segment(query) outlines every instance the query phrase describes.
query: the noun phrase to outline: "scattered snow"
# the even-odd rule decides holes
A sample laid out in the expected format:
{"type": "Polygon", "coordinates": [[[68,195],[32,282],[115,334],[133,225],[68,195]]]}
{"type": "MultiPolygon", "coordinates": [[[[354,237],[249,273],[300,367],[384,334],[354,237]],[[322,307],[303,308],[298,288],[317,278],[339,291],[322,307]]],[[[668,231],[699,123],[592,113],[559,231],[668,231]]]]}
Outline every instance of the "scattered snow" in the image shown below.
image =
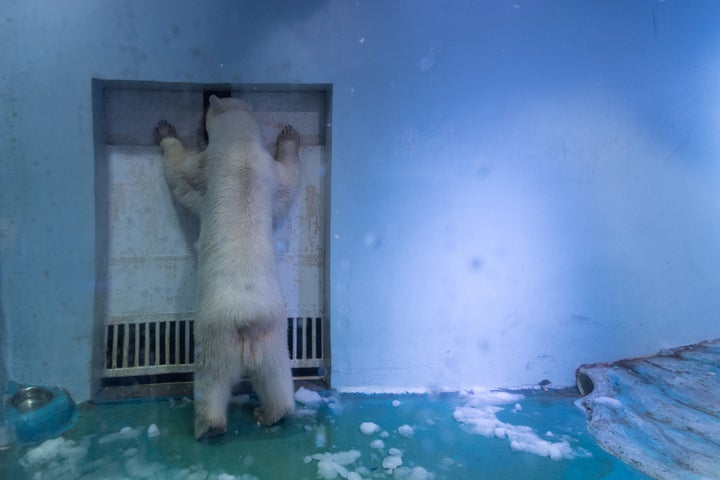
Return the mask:
{"type": "MultiPolygon", "coordinates": [[[[237,476],[223,473],[213,474],[204,469],[201,465],[187,468],[174,468],[164,464],[149,461],[138,452],[145,450],[134,447],[118,450],[118,454],[100,456],[91,460],[88,452],[95,437],[90,435],[76,441],[60,437],[49,440],[29,449],[19,461],[26,474],[23,478],[38,480],[45,480],[85,478],[101,478],[110,480],[129,479],[153,479],[194,480],[258,480],[255,476],[244,474],[237,476]]],[[[96,442],[105,444],[123,439],[136,439],[137,442],[144,441],[140,436],[141,428],[124,427],[121,431],[98,438],[96,442]]],[[[111,451],[116,448],[110,445],[111,451]]]]}
{"type": "MultiPolygon", "coordinates": [[[[334,453],[327,452],[319,454],[315,454],[310,457],[310,461],[314,460],[318,461],[317,470],[317,477],[326,480],[331,480],[335,479],[339,476],[345,479],[351,480],[361,478],[358,473],[350,470],[347,467],[357,461],[361,455],[359,451],[355,450],[351,450],[334,453]]],[[[309,463],[306,456],[305,462],[309,463]]]]}
{"type": "Polygon", "coordinates": [[[363,422],[359,427],[362,434],[367,435],[371,435],[380,431],[380,427],[376,424],[372,422],[363,422]]]}
{"type": "Polygon", "coordinates": [[[503,422],[497,418],[496,413],[504,409],[496,405],[515,404],[524,398],[522,395],[495,391],[481,391],[472,395],[468,395],[466,405],[455,409],[453,417],[470,431],[488,437],[493,437],[509,440],[512,451],[521,451],[535,454],[556,460],[573,458],[577,456],[568,442],[564,440],[556,442],[551,442],[543,439],[531,428],[527,426],[518,426],[503,422]]]}

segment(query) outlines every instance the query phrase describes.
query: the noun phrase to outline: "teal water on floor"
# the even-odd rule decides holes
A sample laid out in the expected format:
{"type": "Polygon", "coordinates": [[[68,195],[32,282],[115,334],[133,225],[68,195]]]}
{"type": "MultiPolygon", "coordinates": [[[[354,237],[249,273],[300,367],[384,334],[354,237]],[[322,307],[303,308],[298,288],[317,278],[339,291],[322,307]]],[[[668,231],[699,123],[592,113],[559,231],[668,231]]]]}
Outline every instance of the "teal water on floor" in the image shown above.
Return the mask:
{"type": "Polygon", "coordinates": [[[300,407],[296,414],[270,429],[252,423],[253,402],[231,405],[226,436],[198,443],[192,436],[193,405],[189,399],[97,405],[83,404],[77,427],[61,437],[34,447],[12,447],[0,452],[0,479],[86,479],[257,480],[337,478],[359,479],[460,480],[507,479],[591,479],[639,480],[648,478],[600,449],[587,432],[585,413],[573,404],[577,397],[529,390],[522,399],[487,409],[474,409],[472,397],[455,394],[429,395],[366,395],[323,392],[319,403],[300,407]],[[535,445],[565,452],[554,460],[542,451],[530,454],[535,445]],[[494,430],[488,437],[478,431],[488,423],[494,430]],[[453,417],[461,409],[466,423],[453,417]],[[477,426],[467,422],[467,418],[479,418],[477,426]],[[530,439],[529,448],[523,446],[530,439]]]}

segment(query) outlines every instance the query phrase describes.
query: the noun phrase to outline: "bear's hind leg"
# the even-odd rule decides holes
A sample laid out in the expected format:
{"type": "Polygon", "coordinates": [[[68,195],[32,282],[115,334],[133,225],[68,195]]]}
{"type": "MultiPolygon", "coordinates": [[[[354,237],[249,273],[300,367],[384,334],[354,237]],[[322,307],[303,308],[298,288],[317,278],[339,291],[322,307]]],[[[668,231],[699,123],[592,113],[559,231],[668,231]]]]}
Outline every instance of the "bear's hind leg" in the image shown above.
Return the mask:
{"type": "Polygon", "coordinates": [[[261,406],[255,410],[254,417],[257,422],[263,425],[272,425],[278,422],[288,414],[294,411],[295,404],[293,383],[287,346],[287,336],[286,329],[278,325],[264,342],[260,363],[250,373],[250,378],[254,390],[259,398],[261,406]]]}
{"type": "MultiPolygon", "coordinates": [[[[225,434],[226,429],[228,404],[231,397],[231,389],[238,376],[233,366],[238,362],[228,349],[229,345],[216,345],[203,345],[203,349],[199,350],[195,370],[194,387],[195,419],[194,434],[197,440],[225,434]],[[210,350],[206,355],[205,350],[210,350]]],[[[222,338],[218,340],[227,342],[229,339],[222,338]]]]}

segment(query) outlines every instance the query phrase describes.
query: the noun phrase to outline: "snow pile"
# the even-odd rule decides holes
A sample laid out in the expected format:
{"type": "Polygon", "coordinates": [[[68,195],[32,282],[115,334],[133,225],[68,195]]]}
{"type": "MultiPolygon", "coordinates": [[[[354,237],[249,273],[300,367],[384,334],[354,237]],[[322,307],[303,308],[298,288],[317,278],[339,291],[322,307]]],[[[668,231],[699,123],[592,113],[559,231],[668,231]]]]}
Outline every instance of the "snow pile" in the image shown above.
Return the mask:
{"type": "Polygon", "coordinates": [[[44,442],[37,446],[30,449],[19,461],[26,471],[35,471],[41,475],[36,475],[32,478],[78,478],[81,474],[80,469],[82,461],[86,458],[89,445],[89,440],[84,440],[79,443],[61,438],[55,438],[44,442]],[[44,472],[48,476],[43,476],[44,472]]]}
{"type": "Polygon", "coordinates": [[[543,439],[531,428],[527,426],[518,426],[502,422],[497,418],[496,413],[504,409],[496,405],[515,404],[514,411],[519,411],[518,403],[524,399],[524,395],[495,391],[483,391],[468,395],[468,400],[464,406],[456,408],[453,415],[456,421],[462,424],[471,432],[486,436],[509,440],[512,451],[520,451],[548,457],[554,460],[571,459],[577,456],[568,442],[564,440],[552,442],[543,439]]]}
{"type": "Polygon", "coordinates": [[[317,470],[317,477],[324,480],[334,480],[339,476],[345,479],[352,480],[362,480],[362,474],[367,474],[366,469],[361,468],[351,472],[348,466],[355,463],[360,457],[361,453],[356,450],[351,450],[334,453],[327,452],[305,457],[305,463],[309,463],[314,460],[318,461],[317,470]]]}
{"type": "MultiPolygon", "coordinates": [[[[201,466],[191,466],[187,468],[173,468],[157,462],[150,461],[141,454],[146,448],[135,448],[148,441],[139,434],[146,429],[125,427],[118,432],[100,437],[94,447],[92,434],[78,441],[67,439],[61,437],[48,440],[28,450],[20,460],[20,464],[27,474],[24,478],[36,480],[46,480],[88,478],[101,478],[105,480],[115,480],[157,478],[179,480],[258,480],[255,476],[244,474],[237,476],[224,473],[216,474],[210,473],[201,466]],[[95,457],[91,452],[99,445],[128,440],[134,446],[118,450],[119,455],[107,455],[95,457]]],[[[149,434],[158,427],[151,424],[147,429],[149,434]]],[[[108,448],[115,449],[113,444],[108,448]]]]}

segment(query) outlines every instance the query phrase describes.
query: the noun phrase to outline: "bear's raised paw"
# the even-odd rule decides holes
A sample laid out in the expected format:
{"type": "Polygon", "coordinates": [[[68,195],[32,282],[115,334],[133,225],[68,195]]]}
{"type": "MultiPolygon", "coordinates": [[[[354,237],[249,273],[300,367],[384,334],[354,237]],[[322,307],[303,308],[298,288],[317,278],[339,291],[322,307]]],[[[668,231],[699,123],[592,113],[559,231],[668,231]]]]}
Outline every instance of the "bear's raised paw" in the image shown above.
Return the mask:
{"type": "Polygon", "coordinates": [[[157,125],[154,131],[155,139],[158,144],[165,138],[172,137],[177,138],[176,130],[172,124],[165,120],[160,120],[157,125]]]}
{"type": "Polygon", "coordinates": [[[286,124],[283,129],[278,136],[277,143],[279,145],[284,142],[294,142],[298,147],[300,143],[300,136],[296,129],[290,124],[286,124]]]}

